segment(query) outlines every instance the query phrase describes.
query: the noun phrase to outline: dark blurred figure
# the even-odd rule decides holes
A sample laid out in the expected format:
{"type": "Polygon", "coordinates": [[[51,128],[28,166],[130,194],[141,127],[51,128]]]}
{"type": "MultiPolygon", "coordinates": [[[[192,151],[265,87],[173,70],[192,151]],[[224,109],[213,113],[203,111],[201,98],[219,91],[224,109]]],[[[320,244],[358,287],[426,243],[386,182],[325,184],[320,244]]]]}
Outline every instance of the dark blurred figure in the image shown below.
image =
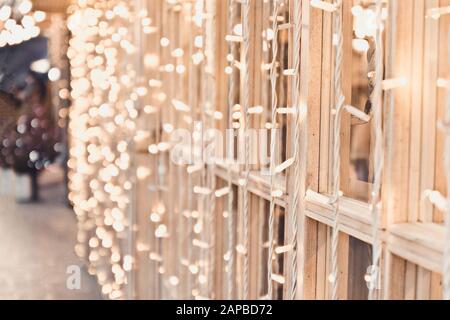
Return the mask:
{"type": "Polygon", "coordinates": [[[38,177],[40,172],[53,162],[57,156],[58,142],[58,133],[47,95],[47,85],[40,75],[34,73],[30,73],[22,87],[14,88],[12,91],[13,99],[10,100],[17,106],[13,106],[17,111],[0,132],[0,166],[7,168],[12,168],[17,174],[29,174],[31,179],[31,201],[39,201],[39,196],[38,177]]]}

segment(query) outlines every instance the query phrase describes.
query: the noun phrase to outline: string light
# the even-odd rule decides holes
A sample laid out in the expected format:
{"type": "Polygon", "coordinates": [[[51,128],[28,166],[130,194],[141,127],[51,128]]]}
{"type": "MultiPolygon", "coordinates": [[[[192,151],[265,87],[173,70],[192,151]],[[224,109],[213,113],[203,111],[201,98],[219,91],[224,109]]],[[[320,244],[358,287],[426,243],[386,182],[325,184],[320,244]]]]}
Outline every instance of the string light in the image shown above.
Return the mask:
{"type": "MultiPolygon", "coordinates": [[[[111,298],[125,298],[125,288],[136,261],[132,253],[124,251],[122,235],[134,227],[126,214],[130,206],[129,193],[136,181],[155,177],[148,189],[158,194],[146,219],[152,227],[151,235],[154,246],[138,243],[137,250],[147,252],[165,296],[180,298],[182,286],[187,291],[186,296],[201,299],[214,298],[213,277],[215,267],[220,265],[227,274],[227,299],[235,298],[234,253],[244,262],[242,297],[248,298],[248,216],[238,231],[246,236],[243,243],[236,243],[234,214],[233,183],[244,189],[243,212],[248,215],[250,178],[249,154],[247,134],[250,124],[249,117],[264,118],[262,124],[272,131],[271,161],[269,241],[263,245],[268,249],[268,298],[273,296],[272,282],[288,286],[287,295],[293,299],[297,293],[296,261],[297,207],[302,200],[298,185],[294,191],[295,199],[288,209],[289,227],[287,244],[277,245],[275,239],[274,220],[275,202],[292,196],[275,184],[275,177],[291,169],[298,173],[300,162],[299,148],[283,162],[276,161],[278,116],[282,115],[293,121],[304,121],[305,109],[294,92],[292,107],[278,105],[278,78],[287,76],[295,89],[299,84],[299,61],[294,60],[294,66],[284,66],[277,51],[280,29],[299,36],[301,21],[288,22],[279,14],[286,5],[283,1],[273,0],[272,28],[263,28],[263,50],[272,49],[273,61],[261,63],[261,71],[271,73],[272,95],[272,120],[266,120],[266,104],[250,105],[248,100],[249,38],[248,2],[230,0],[228,33],[224,38],[229,47],[224,66],[219,65],[229,81],[229,114],[217,110],[214,76],[216,71],[214,22],[215,4],[208,0],[183,1],[163,0],[163,19],[169,18],[162,28],[156,27],[145,11],[135,12],[132,4],[122,0],[100,1],[96,4],[80,0],[70,8],[69,27],[73,35],[68,54],[72,68],[71,95],[74,104],[71,113],[70,197],[79,221],[77,253],[90,261],[89,271],[96,274],[104,294],[111,298]],[[188,128],[192,133],[192,148],[185,147],[193,158],[204,159],[204,131],[214,127],[226,117],[230,127],[245,134],[245,173],[236,178],[233,171],[237,168],[233,154],[226,158],[226,184],[218,187],[215,180],[215,164],[191,163],[179,169],[167,163],[174,145],[169,137],[177,128],[188,128]],[[157,71],[158,75],[144,81],[137,79],[137,71],[131,61],[139,49],[130,28],[133,20],[138,18],[142,33],[155,35],[161,54],[145,54],[142,65],[157,71]],[[227,199],[219,216],[227,220],[228,242],[220,263],[214,262],[216,202],[220,199],[227,199]],[[151,168],[144,166],[133,167],[130,138],[137,142],[151,141],[145,147],[155,164],[151,168]],[[180,15],[192,33],[185,47],[175,35],[174,14],[180,15]],[[190,87],[187,94],[178,91],[177,85],[193,74],[201,80],[201,96],[197,96],[190,87]],[[291,273],[289,278],[275,273],[272,264],[275,256],[284,254],[290,257],[289,266],[291,273]],[[157,122],[153,130],[137,130],[137,120],[141,114],[137,102],[141,99],[147,99],[141,110],[157,122]],[[236,104],[237,89],[236,74],[242,72],[243,104],[236,104]],[[171,203],[171,192],[184,192],[181,202],[171,203]],[[184,175],[188,181],[187,186],[177,184],[184,175]],[[242,14],[244,18],[241,24],[234,21],[242,14]],[[186,286],[183,271],[189,274],[186,286]],[[198,119],[206,128],[197,126],[198,119]],[[175,260],[180,266],[173,267],[175,260]]],[[[382,29],[378,19],[386,19],[386,10],[377,11],[364,5],[354,5],[351,9],[354,20],[352,46],[360,54],[370,51],[370,41],[382,29]]],[[[339,136],[340,117],[344,111],[367,124],[373,117],[343,102],[342,83],[337,76],[335,120],[335,137],[339,136]]],[[[339,163],[335,161],[334,192],[331,204],[336,214],[334,241],[339,231],[339,163]]],[[[341,2],[310,0],[311,6],[340,16],[341,2]]],[[[386,91],[408,85],[409,79],[400,77],[377,82],[380,88],[386,91]]],[[[426,197],[441,210],[447,209],[442,195],[436,191],[427,191],[426,197]]],[[[0,19],[7,29],[14,28],[8,9],[0,10],[0,19]]],[[[337,299],[338,272],[328,275],[333,287],[333,297],[337,299]]],[[[432,19],[447,13],[445,8],[428,12],[432,19]]],[[[333,270],[337,264],[337,242],[333,243],[333,270]]],[[[342,37],[334,35],[333,43],[341,51],[342,37]]],[[[60,75],[57,70],[50,70],[48,78],[57,80],[60,75]]],[[[448,88],[447,79],[438,79],[438,87],[448,88]]],[[[333,153],[335,159],[340,156],[338,140],[333,153]]],[[[337,60],[336,75],[342,71],[342,61],[337,60]]],[[[43,17],[36,12],[31,15],[37,23],[43,17]]],[[[21,24],[32,25],[31,19],[27,18],[21,24]]],[[[365,277],[366,281],[375,281],[372,274],[365,277]]],[[[375,212],[380,208],[377,202],[372,208],[375,212]]],[[[25,4],[21,11],[30,13],[25,4]]]]}
{"type": "Polygon", "coordinates": [[[4,3],[0,2],[0,48],[9,45],[17,45],[23,42],[39,36],[41,29],[36,24],[44,21],[46,17],[45,12],[40,11],[32,12],[33,5],[30,0],[21,0],[19,1],[15,1],[12,5],[8,2],[4,3]]]}
{"type": "MultiPolygon", "coordinates": [[[[81,0],[69,7],[68,27],[72,34],[68,55],[72,69],[71,92],[73,103],[70,113],[70,126],[71,144],[69,165],[70,191],[69,198],[73,204],[78,219],[79,233],[79,243],[76,247],[76,252],[83,257],[88,257],[90,268],[97,276],[102,285],[102,292],[112,299],[119,299],[125,296],[124,288],[129,274],[133,271],[134,257],[130,254],[122,254],[121,234],[132,227],[128,214],[130,182],[129,171],[131,164],[130,144],[124,141],[134,136],[136,111],[132,101],[134,77],[135,73],[133,64],[126,57],[135,52],[132,37],[123,26],[130,25],[131,8],[127,1],[118,0],[89,3],[81,0]],[[91,247],[86,247],[85,242],[93,232],[98,237],[98,241],[91,237],[91,247]],[[106,274],[99,272],[109,265],[111,272],[106,274]],[[127,76],[123,77],[124,71],[127,76]]],[[[59,78],[60,70],[50,68],[49,75],[51,81],[59,78]]],[[[140,179],[149,173],[138,168],[137,175],[140,179]]]]}

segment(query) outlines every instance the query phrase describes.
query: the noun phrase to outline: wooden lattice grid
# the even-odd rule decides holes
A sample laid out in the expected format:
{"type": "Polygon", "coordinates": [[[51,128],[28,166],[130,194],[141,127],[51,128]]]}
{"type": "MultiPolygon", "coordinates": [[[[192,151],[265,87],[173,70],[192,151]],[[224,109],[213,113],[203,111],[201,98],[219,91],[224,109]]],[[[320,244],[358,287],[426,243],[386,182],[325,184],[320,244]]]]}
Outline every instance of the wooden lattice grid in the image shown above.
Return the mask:
{"type": "MultiPolygon", "coordinates": [[[[331,241],[334,222],[332,199],[332,155],[334,114],[333,70],[335,63],[333,13],[313,7],[310,1],[301,1],[301,19],[299,24],[294,24],[296,0],[279,1],[277,75],[277,108],[292,109],[295,87],[293,63],[299,57],[299,104],[308,108],[304,126],[296,128],[293,114],[278,114],[276,118],[282,134],[278,137],[275,160],[277,166],[295,156],[294,147],[298,144],[302,161],[300,176],[294,176],[294,165],[276,175],[272,187],[269,174],[270,164],[253,164],[245,187],[245,165],[228,165],[225,157],[205,166],[177,165],[170,158],[172,132],[177,129],[187,129],[195,136],[208,129],[217,129],[223,133],[234,122],[240,125],[235,140],[235,162],[245,156],[245,128],[265,129],[271,122],[272,102],[270,68],[273,57],[273,44],[266,38],[273,26],[274,1],[157,1],[136,1],[149,12],[152,30],[136,32],[141,34],[141,85],[149,88],[142,102],[143,114],[139,121],[143,139],[137,143],[136,161],[138,167],[147,168],[150,173],[138,181],[135,189],[136,241],[135,293],[138,298],[248,298],[257,299],[266,297],[268,288],[268,240],[270,201],[275,203],[274,235],[276,254],[273,263],[273,298],[292,298],[291,291],[296,288],[295,298],[326,299],[331,298],[331,241]],[[245,37],[237,41],[225,40],[232,32],[230,27],[247,21],[250,27],[248,42],[249,54],[248,79],[243,68],[245,37]],[[246,187],[249,193],[248,244],[246,248],[243,196],[246,187]],[[293,251],[291,245],[293,214],[298,215],[297,251],[293,251]],[[301,182],[301,197],[297,208],[292,208],[296,180],[301,182]],[[250,123],[245,122],[244,108],[260,107],[262,111],[249,117],[250,123]],[[231,276],[227,268],[231,238],[234,261],[231,276]],[[300,52],[295,52],[295,32],[301,32],[300,52]],[[218,197],[213,193],[231,184],[227,194],[218,197]],[[297,258],[297,279],[291,267],[294,253],[297,258]],[[154,237],[162,225],[168,230],[162,237],[154,237]],[[301,141],[293,141],[295,129],[300,129],[301,141]],[[248,281],[245,274],[246,256],[249,264],[248,281]],[[273,197],[273,190],[282,191],[282,197],[273,197]],[[237,90],[230,94],[231,77],[237,90]],[[246,89],[249,94],[248,106],[244,102],[246,89]],[[232,234],[227,223],[233,216],[232,234]],[[241,116],[229,121],[240,110],[241,116]],[[247,4],[250,14],[245,16],[247,4]]],[[[427,198],[427,190],[436,190],[446,195],[446,181],[442,161],[445,135],[438,130],[437,122],[445,117],[446,91],[435,86],[436,80],[448,77],[447,45],[449,16],[432,19],[428,10],[450,5],[448,0],[411,1],[389,0],[383,6],[387,13],[383,39],[384,79],[407,79],[404,84],[383,92],[384,168],[382,186],[381,235],[382,253],[380,298],[441,298],[441,279],[444,238],[443,215],[427,198]]],[[[371,263],[372,221],[369,203],[373,174],[371,124],[364,124],[346,112],[342,118],[340,158],[341,189],[338,261],[339,273],[338,299],[367,299],[366,272],[371,263]],[[363,165],[364,179],[359,179],[355,167],[363,165]],[[359,145],[365,147],[364,151],[354,149],[359,145]]],[[[354,30],[352,7],[359,4],[370,7],[375,1],[344,0],[342,8],[343,34],[343,89],[347,104],[364,111],[369,96],[368,81],[364,76],[373,69],[353,48],[354,30]]],[[[252,146],[252,154],[260,150],[270,150],[270,141],[261,141],[252,146]]]]}

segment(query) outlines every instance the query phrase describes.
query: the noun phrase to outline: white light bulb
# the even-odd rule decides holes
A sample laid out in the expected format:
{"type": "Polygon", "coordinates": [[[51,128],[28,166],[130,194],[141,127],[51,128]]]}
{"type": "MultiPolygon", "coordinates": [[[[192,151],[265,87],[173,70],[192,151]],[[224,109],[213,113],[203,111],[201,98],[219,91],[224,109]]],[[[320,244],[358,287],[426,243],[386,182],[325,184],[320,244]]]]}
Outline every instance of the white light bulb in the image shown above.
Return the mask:
{"type": "Polygon", "coordinates": [[[31,11],[32,7],[32,5],[31,1],[27,0],[25,0],[21,2],[18,7],[19,12],[24,15],[31,11]]]}
{"type": "Polygon", "coordinates": [[[3,6],[0,10],[0,21],[5,21],[9,19],[12,12],[11,7],[7,5],[5,6],[3,6]]]}
{"type": "Polygon", "coordinates": [[[46,13],[42,11],[35,11],[33,15],[36,22],[39,22],[37,23],[44,21],[46,18],[46,13]]]}
{"type": "Polygon", "coordinates": [[[49,71],[50,67],[50,63],[48,59],[41,59],[36,61],[35,61],[30,65],[30,69],[35,72],[40,73],[46,73],[49,71]]]}
{"type": "Polygon", "coordinates": [[[162,39],[161,37],[160,43],[162,47],[166,47],[170,45],[170,40],[167,38],[163,37],[162,39]]]}
{"type": "Polygon", "coordinates": [[[61,75],[61,71],[57,68],[51,68],[48,73],[48,77],[50,81],[56,81],[60,79],[61,75]]]}

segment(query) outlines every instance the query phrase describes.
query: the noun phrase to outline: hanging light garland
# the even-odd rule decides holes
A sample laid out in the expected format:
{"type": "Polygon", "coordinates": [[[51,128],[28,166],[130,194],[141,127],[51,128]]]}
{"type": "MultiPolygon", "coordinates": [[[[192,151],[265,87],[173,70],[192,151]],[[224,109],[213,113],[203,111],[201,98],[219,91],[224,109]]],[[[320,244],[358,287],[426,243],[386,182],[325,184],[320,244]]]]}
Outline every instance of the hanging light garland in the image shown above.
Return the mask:
{"type": "MultiPolygon", "coordinates": [[[[361,121],[366,123],[370,121],[370,116],[349,105],[345,105],[345,99],[342,82],[343,60],[343,34],[342,19],[343,1],[339,0],[333,3],[316,0],[311,0],[311,6],[329,12],[333,12],[334,28],[333,43],[335,47],[334,84],[335,97],[333,146],[332,155],[333,159],[332,184],[333,189],[331,202],[333,206],[334,218],[332,232],[331,255],[331,272],[328,279],[332,285],[331,294],[332,300],[337,300],[339,296],[339,265],[338,260],[340,218],[341,214],[339,203],[342,193],[340,189],[340,169],[341,162],[340,158],[341,144],[341,122],[343,112],[347,112],[361,121]]],[[[372,203],[371,208],[373,220],[372,226],[374,251],[373,256],[373,263],[379,264],[381,253],[378,237],[379,221],[378,212],[380,205],[378,201],[381,185],[381,176],[383,164],[381,117],[382,64],[381,53],[381,3],[377,1],[377,9],[374,14],[373,26],[367,21],[355,20],[356,36],[362,37],[368,34],[376,36],[377,51],[375,85],[371,98],[374,108],[375,120],[373,125],[376,137],[375,164],[375,180],[372,193],[372,203]]],[[[373,282],[379,279],[379,270],[372,265],[370,298],[374,298],[375,294],[373,282]]],[[[353,14],[358,16],[362,8],[354,5],[353,14]]]]}
{"type": "Polygon", "coordinates": [[[17,45],[23,42],[39,36],[41,30],[37,24],[44,21],[46,17],[45,11],[32,11],[33,6],[31,0],[2,0],[0,3],[0,48],[9,45],[17,45]]]}
{"type": "Polygon", "coordinates": [[[249,200],[250,195],[248,189],[250,170],[250,114],[249,109],[251,108],[250,103],[250,31],[251,23],[250,25],[251,0],[246,0],[242,5],[243,9],[242,20],[242,28],[243,44],[242,48],[243,70],[243,90],[242,112],[246,115],[243,120],[244,126],[242,132],[244,136],[244,168],[242,181],[243,187],[242,193],[243,233],[243,256],[244,260],[243,273],[243,299],[246,300],[249,298],[249,250],[250,198],[249,200]]]}
{"type": "MultiPolygon", "coordinates": [[[[227,292],[226,296],[228,300],[233,299],[234,295],[234,244],[235,246],[234,227],[235,223],[234,218],[233,197],[232,172],[234,161],[234,150],[230,150],[230,146],[235,145],[232,143],[227,148],[227,164],[227,186],[228,190],[227,201],[227,232],[228,236],[227,251],[224,257],[226,263],[225,268],[227,275],[227,292]]],[[[233,110],[234,105],[237,88],[236,89],[235,69],[233,65],[237,54],[237,45],[233,42],[229,42],[229,48],[228,61],[231,65],[226,67],[225,72],[229,75],[228,94],[228,127],[232,134],[228,139],[234,142],[233,115],[232,108],[233,110]]],[[[232,35],[236,17],[237,9],[237,5],[234,0],[228,0],[228,34],[232,35]]]]}
{"type": "MultiPolygon", "coordinates": [[[[215,126],[217,112],[215,79],[216,63],[216,0],[207,0],[205,4],[206,17],[205,36],[205,54],[207,61],[205,68],[205,82],[209,84],[208,92],[209,94],[205,102],[205,106],[208,117],[207,123],[210,135],[207,133],[207,138],[216,139],[215,134],[215,126]]],[[[214,286],[215,259],[216,209],[216,196],[218,199],[221,195],[220,190],[218,195],[216,191],[210,193],[208,201],[209,212],[208,213],[208,241],[209,245],[207,278],[208,284],[207,292],[209,297],[213,300],[215,295],[214,286]]],[[[206,154],[209,190],[216,190],[216,173],[214,172],[216,159],[216,149],[213,154],[206,154]]]]}
{"type": "Polygon", "coordinates": [[[273,260],[274,238],[275,210],[275,165],[277,145],[277,139],[276,134],[277,128],[276,121],[278,104],[277,87],[277,69],[278,47],[278,34],[279,30],[278,23],[278,19],[279,5],[278,0],[273,0],[272,28],[273,32],[272,45],[272,62],[270,72],[271,90],[272,88],[271,95],[272,99],[271,104],[271,133],[270,142],[271,140],[270,151],[271,156],[270,165],[270,190],[271,196],[269,214],[269,231],[268,264],[267,271],[268,289],[267,298],[271,301],[273,294],[273,260]]]}
{"type": "MultiPolygon", "coordinates": [[[[450,300],[450,93],[447,93],[448,96],[447,101],[447,106],[444,124],[443,128],[445,129],[446,137],[444,158],[444,162],[447,178],[447,193],[448,193],[444,208],[445,216],[444,218],[445,222],[445,244],[443,256],[443,298],[446,300],[450,300]]],[[[449,50],[450,52],[450,45],[449,50]]]]}
{"type": "Polygon", "coordinates": [[[382,94],[383,66],[382,26],[382,5],[381,0],[377,0],[375,12],[375,32],[374,36],[375,42],[375,52],[372,58],[374,62],[375,66],[373,77],[373,90],[370,97],[371,103],[373,133],[374,139],[374,180],[372,185],[371,204],[370,206],[372,218],[372,262],[370,280],[369,299],[373,300],[379,298],[379,292],[381,279],[380,276],[380,264],[382,252],[379,233],[380,223],[380,210],[381,206],[380,197],[384,158],[382,119],[382,94]]]}
{"type": "MultiPolygon", "coordinates": [[[[436,202],[438,208],[444,212],[445,240],[443,255],[442,280],[442,291],[444,300],[450,300],[450,79],[437,79],[437,86],[447,90],[447,99],[446,104],[445,117],[441,124],[441,128],[445,134],[444,164],[444,168],[446,172],[447,184],[447,195],[446,199],[438,192],[434,192],[437,199],[441,198],[442,200],[436,202]]],[[[434,8],[430,10],[429,15],[434,19],[439,19],[442,15],[450,13],[450,7],[444,7],[442,8],[434,8]]],[[[449,36],[447,49],[448,51],[447,57],[450,62],[450,38],[449,36]]]]}
{"type": "MultiPolygon", "coordinates": [[[[135,173],[138,178],[155,173],[155,185],[149,186],[159,194],[149,214],[155,245],[149,253],[149,259],[155,263],[160,294],[167,298],[179,298],[183,295],[197,299],[213,299],[218,289],[214,287],[215,266],[223,266],[226,273],[227,299],[235,298],[235,251],[242,256],[241,298],[249,299],[250,277],[249,265],[250,209],[250,134],[252,114],[261,114],[262,106],[250,106],[250,1],[228,0],[228,34],[225,39],[229,45],[225,73],[229,76],[228,97],[228,125],[239,130],[239,139],[244,142],[242,158],[245,162],[238,184],[242,187],[240,224],[235,224],[233,210],[233,170],[237,167],[233,154],[229,153],[226,160],[226,187],[216,190],[215,162],[206,165],[204,133],[215,128],[215,121],[224,116],[217,110],[214,76],[217,63],[215,53],[216,3],[212,0],[197,0],[188,4],[179,0],[163,0],[163,25],[160,29],[130,2],[122,0],[101,1],[79,0],[70,8],[69,27],[72,33],[68,55],[72,69],[71,94],[73,106],[70,112],[71,124],[70,197],[79,221],[77,253],[89,261],[89,271],[96,275],[105,295],[113,299],[126,297],[125,289],[130,283],[135,261],[133,249],[126,245],[126,238],[133,242],[133,217],[130,210],[135,173]],[[134,19],[141,21],[143,33],[160,32],[160,57],[148,57],[148,62],[159,67],[160,77],[148,81],[148,88],[138,82],[133,58],[136,52],[134,35],[130,32],[134,19]],[[157,160],[152,168],[134,168],[132,159],[133,137],[137,131],[136,120],[141,111],[154,114],[158,119],[154,140],[147,149],[157,160]],[[193,132],[193,146],[189,150],[190,157],[203,160],[186,166],[186,172],[167,163],[173,146],[169,136],[175,129],[185,125],[193,132]],[[216,201],[227,196],[222,214],[226,220],[227,240],[226,251],[221,262],[215,261],[216,201]],[[176,19],[186,15],[193,32],[188,56],[176,35],[176,19]],[[174,85],[182,81],[186,71],[190,89],[186,97],[174,85]],[[242,106],[235,103],[238,87],[236,76],[239,70],[242,78],[242,106]],[[186,201],[169,202],[174,193],[186,192],[186,201]],[[154,103],[138,108],[140,97],[150,95],[154,103]],[[241,225],[242,243],[236,244],[234,225],[241,225]],[[189,277],[185,292],[179,291],[185,269],[189,277]],[[188,187],[181,186],[181,176],[187,173],[188,187]],[[242,23],[236,23],[239,12],[238,7],[242,8],[242,23]],[[201,94],[192,92],[195,85],[202,86],[201,94]],[[236,61],[240,45],[242,62],[236,61]],[[191,74],[196,74],[196,80],[189,79],[191,74]]],[[[275,201],[285,194],[276,188],[276,176],[292,166],[295,178],[303,171],[298,142],[306,125],[305,110],[300,107],[300,82],[301,1],[294,1],[294,21],[280,25],[279,13],[286,4],[283,0],[272,0],[272,32],[266,32],[266,42],[272,41],[272,60],[270,67],[271,100],[271,134],[269,240],[267,263],[268,299],[273,298],[273,281],[284,284],[284,275],[276,275],[273,269],[274,254],[289,253],[287,297],[294,300],[297,296],[297,237],[298,233],[297,208],[302,200],[300,180],[293,182],[292,201],[287,209],[288,235],[286,245],[275,248],[275,201]],[[293,156],[276,166],[277,136],[277,114],[293,115],[293,156]],[[293,28],[293,67],[278,73],[278,30],[293,28]],[[292,77],[292,108],[279,108],[277,87],[279,74],[292,77]]],[[[340,146],[341,116],[346,112],[364,122],[372,121],[375,139],[374,160],[374,181],[371,195],[373,266],[380,266],[381,244],[379,232],[381,179],[383,165],[382,92],[405,84],[404,78],[383,80],[382,37],[383,1],[375,1],[375,10],[353,7],[357,30],[353,45],[356,51],[369,51],[367,36],[375,40],[374,87],[370,98],[373,111],[369,115],[345,103],[342,80],[343,54],[342,0],[331,2],[311,0],[311,6],[334,14],[334,31],[333,42],[336,52],[334,79],[335,104],[334,108],[333,185],[332,200],[333,212],[331,273],[328,278],[332,285],[332,298],[338,299],[339,272],[338,257],[340,218],[340,146]],[[373,31],[363,20],[376,27],[373,31]]],[[[372,284],[379,283],[380,274],[374,271],[365,279],[372,284]]],[[[448,208],[442,195],[431,192],[444,209],[448,208]]],[[[448,254],[445,258],[444,286],[448,277],[448,254]]],[[[371,299],[379,298],[374,285],[369,292],[371,299]]],[[[444,15],[446,10],[431,11],[430,16],[444,15]]]]}
{"type": "Polygon", "coordinates": [[[135,72],[133,65],[127,57],[135,54],[136,50],[133,44],[133,35],[128,32],[133,20],[131,5],[126,1],[84,1],[80,0],[69,8],[68,26],[72,34],[68,56],[70,60],[72,77],[71,83],[73,104],[70,113],[70,129],[71,144],[69,165],[70,171],[70,191],[69,198],[73,204],[79,226],[77,253],[88,260],[90,273],[96,274],[103,293],[113,299],[124,298],[128,275],[133,269],[134,257],[124,246],[123,240],[126,231],[133,228],[128,212],[130,204],[130,191],[133,186],[133,178],[129,174],[131,166],[131,138],[136,128],[135,120],[139,114],[135,106],[140,94],[133,85],[135,72]]]}

